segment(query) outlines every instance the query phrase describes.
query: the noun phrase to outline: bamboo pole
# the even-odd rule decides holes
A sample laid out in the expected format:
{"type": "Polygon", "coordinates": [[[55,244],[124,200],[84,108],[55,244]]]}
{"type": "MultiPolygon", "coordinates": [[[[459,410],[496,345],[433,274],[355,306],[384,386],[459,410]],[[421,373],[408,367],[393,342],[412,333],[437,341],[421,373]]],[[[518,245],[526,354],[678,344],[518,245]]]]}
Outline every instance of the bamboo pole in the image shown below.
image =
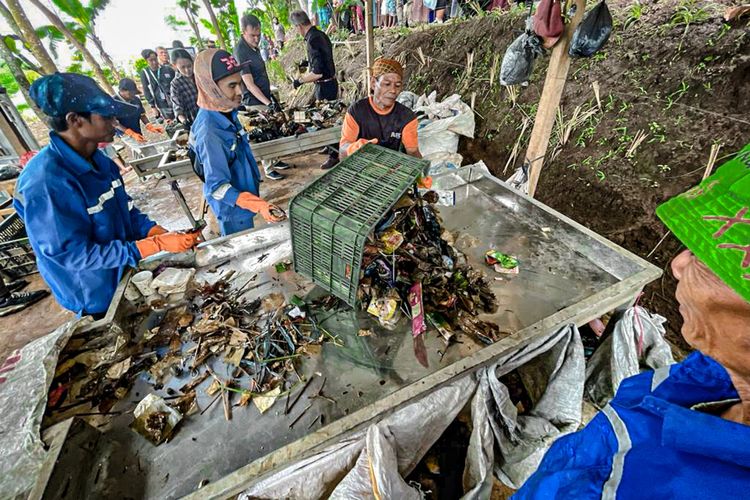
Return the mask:
{"type": "Polygon", "coordinates": [[[370,92],[370,80],[369,75],[374,59],[374,44],[373,21],[373,5],[372,0],[365,0],[365,21],[366,43],[366,52],[367,74],[366,78],[367,82],[368,96],[370,92]]]}
{"type": "Polygon", "coordinates": [[[547,73],[524,162],[529,174],[528,189],[529,196],[534,196],[536,188],[555,121],[556,111],[559,105],[566,81],[570,64],[570,58],[568,51],[572,36],[583,16],[586,6],[586,0],[574,0],[573,4],[577,7],[575,14],[566,26],[563,35],[553,49],[547,73]]]}

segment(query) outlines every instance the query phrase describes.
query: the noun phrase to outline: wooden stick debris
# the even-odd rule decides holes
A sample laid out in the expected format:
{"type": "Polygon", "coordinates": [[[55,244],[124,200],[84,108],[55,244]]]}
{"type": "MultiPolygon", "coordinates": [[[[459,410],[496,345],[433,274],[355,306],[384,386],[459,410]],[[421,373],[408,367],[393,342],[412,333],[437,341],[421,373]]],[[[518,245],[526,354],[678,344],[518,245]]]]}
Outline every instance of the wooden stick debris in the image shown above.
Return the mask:
{"type": "Polygon", "coordinates": [[[291,429],[312,406],[312,403],[309,403],[307,407],[289,424],[289,428],[291,429]]]}
{"type": "Polygon", "coordinates": [[[292,401],[288,408],[285,412],[285,415],[289,413],[305,391],[312,381],[314,377],[314,375],[313,375],[305,382],[302,388],[297,394],[292,401]]]}

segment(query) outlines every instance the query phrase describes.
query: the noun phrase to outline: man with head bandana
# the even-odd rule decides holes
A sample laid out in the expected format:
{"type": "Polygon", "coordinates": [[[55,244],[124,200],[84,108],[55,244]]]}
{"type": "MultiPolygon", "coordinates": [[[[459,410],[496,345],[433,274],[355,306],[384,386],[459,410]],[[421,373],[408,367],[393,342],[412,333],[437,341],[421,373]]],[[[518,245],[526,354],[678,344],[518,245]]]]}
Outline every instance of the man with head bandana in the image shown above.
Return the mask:
{"type": "Polygon", "coordinates": [[[395,100],[402,91],[403,69],[399,62],[391,59],[380,58],[375,61],[371,70],[371,96],[352,104],[345,115],[339,147],[341,158],[352,154],[370,142],[397,151],[404,151],[410,155],[421,158],[417,136],[418,121],[414,112],[395,100]]]}
{"type": "Polygon", "coordinates": [[[268,222],[277,222],[282,219],[272,212],[283,213],[278,208],[259,198],[260,174],[244,130],[237,118],[237,109],[241,104],[243,91],[241,73],[243,66],[227,51],[216,49],[208,49],[199,53],[194,64],[195,79],[198,90],[198,112],[192,127],[189,141],[197,162],[202,165],[205,180],[204,195],[218,220],[223,236],[254,228],[253,218],[257,212],[268,222]]]}
{"type": "Polygon", "coordinates": [[[99,142],[112,142],[115,131],[116,117],[138,117],[140,109],[107,95],[90,77],[69,73],[57,73],[36,79],[30,88],[30,95],[41,110],[49,117],[50,141],[26,166],[19,177],[14,196],[14,207],[24,221],[37,261],[39,271],[60,304],[79,315],[101,316],[106,312],[125,269],[134,266],[142,259],[161,251],[182,252],[197,245],[198,233],[183,234],[169,233],[140,212],[126,192],[117,165],[98,149],[99,142]]]}
{"type": "Polygon", "coordinates": [[[519,499],[686,498],[735,499],[750,490],[750,144],[699,185],[659,206],[655,213],[687,248],[672,261],[672,273],[678,281],[676,296],[683,319],[682,334],[695,351],[681,363],[634,376],[621,383],[614,398],[583,430],[558,439],[546,454],[539,467],[514,497],[519,499]]]}

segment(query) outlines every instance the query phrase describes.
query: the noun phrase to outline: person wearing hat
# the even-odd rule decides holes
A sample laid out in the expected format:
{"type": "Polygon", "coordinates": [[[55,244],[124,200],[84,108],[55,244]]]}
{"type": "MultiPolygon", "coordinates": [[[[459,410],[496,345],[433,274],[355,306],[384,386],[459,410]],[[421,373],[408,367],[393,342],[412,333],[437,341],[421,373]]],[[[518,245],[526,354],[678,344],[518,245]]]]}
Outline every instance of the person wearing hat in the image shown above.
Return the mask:
{"type": "Polygon", "coordinates": [[[146,116],[145,110],[142,105],[140,100],[137,96],[138,90],[135,81],[129,78],[122,78],[118,85],[118,91],[113,96],[114,99],[131,105],[137,108],[137,112],[130,116],[124,116],[119,119],[116,129],[127,137],[137,142],[146,142],[142,134],[141,124],[144,124],[147,131],[154,133],[164,133],[164,128],[150,123],[146,116]]]}
{"type": "Polygon", "coordinates": [[[146,60],[147,66],[139,72],[145,98],[153,110],[155,118],[163,118],[167,120],[171,120],[175,119],[170,98],[170,89],[171,81],[175,78],[176,74],[175,69],[169,64],[160,65],[157,53],[151,49],[144,49],[141,53],[142,58],[146,60]]]}
{"type": "Polygon", "coordinates": [[[371,94],[369,98],[362,99],[352,104],[345,115],[339,147],[340,157],[345,157],[354,153],[368,143],[376,144],[397,151],[403,151],[410,155],[421,158],[417,136],[418,122],[416,115],[412,110],[398,102],[397,98],[402,91],[403,79],[403,69],[399,62],[391,59],[377,58],[372,65],[370,82],[371,94]]]}
{"type": "Polygon", "coordinates": [[[18,179],[13,205],[25,224],[30,242],[36,256],[39,271],[60,305],[80,315],[102,316],[106,312],[125,269],[160,251],[183,252],[197,245],[199,233],[169,233],[140,212],[126,192],[117,166],[96,147],[99,143],[113,141],[117,119],[137,117],[139,109],[108,96],[90,77],[71,73],[56,73],[36,79],[30,87],[30,95],[40,109],[49,117],[50,141],[25,167],[18,179]]]}
{"type": "Polygon", "coordinates": [[[206,49],[197,55],[194,66],[195,79],[198,92],[198,104],[199,110],[191,128],[189,146],[194,155],[194,161],[202,166],[205,181],[204,196],[219,222],[222,235],[228,235],[254,227],[253,218],[258,212],[268,222],[277,222],[283,219],[271,212],[278,210],[278,214],[284,214],[278,208],[259,197],[260,173],[245,132],[237,117],[237,110],[241,104],[243,91],[241,73],[243,66],[227,51],[216,49],[206,49]]]}
{"type": "Polygon", "coordinates": [[[749,143],[742,151],[699,185],[657,207],[656,214],[686,247],[670,264],[677,283],[676,296],[683,321],[682,336],[696,350],[681,363],[637,375],[622,382],[614,398],[583,430],[558,439],[546,454],[537,470],[513,498],[692,498],[735,499],[750,488],[750,216],[750,147],[749,143]]]}

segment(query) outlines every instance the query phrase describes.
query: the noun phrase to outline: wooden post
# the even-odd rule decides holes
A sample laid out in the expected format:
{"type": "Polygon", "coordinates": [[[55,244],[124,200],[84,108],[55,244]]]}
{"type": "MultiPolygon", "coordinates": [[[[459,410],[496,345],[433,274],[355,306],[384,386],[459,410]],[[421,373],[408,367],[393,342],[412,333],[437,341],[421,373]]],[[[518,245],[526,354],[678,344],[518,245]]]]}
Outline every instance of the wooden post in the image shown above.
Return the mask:
{"type": "Polygon", "coordinates": [[[544,85],[538,105],[538,108],[524,162],[528,169],[528,195],[533,197],[535,192],[554,124],[557,111],[565,85],[570,64],[570,58],[568,51],[572,36],[583,16],[586,6],[586,0],[573,0],[577,12],[566,26],[563,35],[552,51],[544,85]]]}
{"type": "Polygon", "coordinates": [[[365,23],[366,45],[366,57],[367,67],[366,76],[368,96],[370,92],[370,83],[369,72],[374,60],[374,47],[373,12],[373,7],[372,0],[365,0],[365,23]]]}

